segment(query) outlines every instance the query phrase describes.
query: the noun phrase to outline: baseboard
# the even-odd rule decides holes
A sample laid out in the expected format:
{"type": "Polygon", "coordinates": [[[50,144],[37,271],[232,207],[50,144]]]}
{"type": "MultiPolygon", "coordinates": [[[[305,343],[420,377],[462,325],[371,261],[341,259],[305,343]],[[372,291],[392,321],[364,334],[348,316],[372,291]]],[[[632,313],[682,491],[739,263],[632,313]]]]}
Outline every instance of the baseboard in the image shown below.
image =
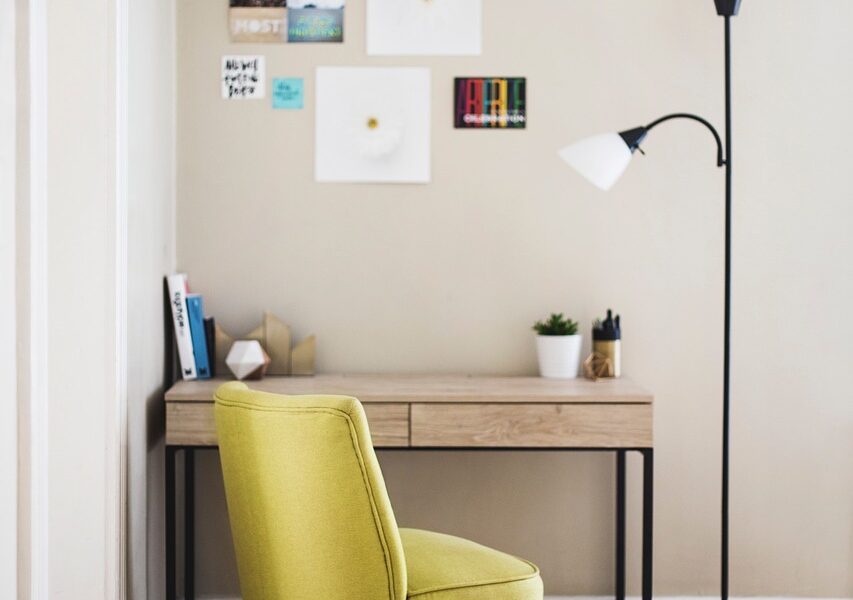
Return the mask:
{"type": "MultiPolygon", "coordinates": [[[[853,600],[853,598],[821,598],[799,597],[765,596],[752,596],[748,597],[730,597],[730,600],[853,600]]],[[[613,596],[545,596],[545,600],[613,600],[613,596]]],[[[719,596],[657,596],[654,600],[711,600],[719,596]]],[[[627,596],[625,600],[641,600],[641,596],[627,596]]]]}
{"type": "MultiPolygon", "coordinates": [[[[749,597],[730,597],[730,600],[853,600],[853,598],[812,598],[804,597],[758,596],[753,596],[749,597]]],[[[544,600],[613,600],[613,596],[545,596],[544,600]]],[[[711,600],[717,596],[659,596],[654,600],[711,600]]],[[[640,596],[627,596],[625,600],[640,600],[640,596]]]]}
{"type": "MultiPolygon", "coordinates": [[[[853,598],[813,598],[791,597],[731,597],[731,600],[853,600],[853,598]]],[[[613,600],[613,596],[545,596],[544,600],[613,600]]],[[[715,596],[663,596],[655,598],[657,600],[709,600],[715,596]]],[[[199,596],[199,600],[242,600],[238,597],[203,596],[199,596]]],[[[640,600],[640,596],[628,596],[625,600],[640,600]]]]}

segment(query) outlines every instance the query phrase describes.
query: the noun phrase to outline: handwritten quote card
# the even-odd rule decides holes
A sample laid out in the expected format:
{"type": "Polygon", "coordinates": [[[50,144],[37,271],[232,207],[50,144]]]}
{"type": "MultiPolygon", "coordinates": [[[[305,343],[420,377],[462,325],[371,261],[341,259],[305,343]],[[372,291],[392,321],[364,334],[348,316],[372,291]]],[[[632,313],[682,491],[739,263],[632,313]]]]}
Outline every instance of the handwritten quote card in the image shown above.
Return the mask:
{"type": "Polygon", "coordinates": [[[223,99],[253,99],[264,98],[265,92],[265,67],[264,56],[254,55],[227,55],[222,57],[222,66],[221,87],[223,99]]]}

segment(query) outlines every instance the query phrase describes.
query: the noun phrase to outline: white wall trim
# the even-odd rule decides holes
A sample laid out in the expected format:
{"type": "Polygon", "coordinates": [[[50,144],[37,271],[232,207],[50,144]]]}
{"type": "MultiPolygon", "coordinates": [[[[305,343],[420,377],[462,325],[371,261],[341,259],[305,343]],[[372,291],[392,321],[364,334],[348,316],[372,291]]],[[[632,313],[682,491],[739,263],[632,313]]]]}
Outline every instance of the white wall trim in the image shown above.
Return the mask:
{"type": "Polygon", "coordinates": [[[110,172],[114,196],[115,224],[114,244],[115,248],[114,343],[115,369],[113,402],[107,405],[105,425],[107,445],[106,454],[105,495],[106,518],[105,537],[106,558],[104,587],[108,598],[123,600],[127,595],[127,447],[128,443],[127,400],[127,282],[128,142],[128,0],[114,0],[110,7],[113,12],[113,28],[111,35],[112,63],[110,67],[111,82],[114,88],[113,131],[114,150],[110,172]]]}
{"type": "Polygon", "coordinates": [[[48,464],[48,339],[47,196],[47,106],[48,90],[47,67],[47,0],[29,0],[29,148],[29,208],[30,314],[29,331],[30,349],[29,356],[30,466],[30,538],[31,542],[30,565],[30,600],[45,600],[49,599],[48,464]]]}
{"type": "MultiPolygon", "coordinates": [[[[18,597],[18,576],[17,571],[18,507],[17,356],[16,344],[17,340],[16,231],[16,193],[17,171],[16,152],[17,134],[17,80],[13,77],[13,91],[0,97],[0,131],[4,132],[0,142],[0,236],[0,329],[3,333],[0,337],[0,409],[3,415],[0,436],[0,531],[4,532],[0,538],[0,596],[12,598],[18,597]]],[[[14,0],[0,0],[0,68],[6,73],[15,73],[17,36],[16,27],[16,8],[14,0]]]]}
{"type": "Polygon", "coordinates": [[[105,426],[107,445],[105,504],[106,508],[105,546],[106,550],[105,588],[108,598],[123,600],[127,595],[127,458],[128,436],[127,405],[127,261],[128,229],[127,222],[128,196],[128,0],[115,0],[113,5],[114,29],[112,33],[113,63],[110,68],[114,89],[113,126],[114,152],[112,170],[115,210],[115,295],[114,299],[115,325],[114,352],[115,356],[114,401],[107,406],[105,426]]]}

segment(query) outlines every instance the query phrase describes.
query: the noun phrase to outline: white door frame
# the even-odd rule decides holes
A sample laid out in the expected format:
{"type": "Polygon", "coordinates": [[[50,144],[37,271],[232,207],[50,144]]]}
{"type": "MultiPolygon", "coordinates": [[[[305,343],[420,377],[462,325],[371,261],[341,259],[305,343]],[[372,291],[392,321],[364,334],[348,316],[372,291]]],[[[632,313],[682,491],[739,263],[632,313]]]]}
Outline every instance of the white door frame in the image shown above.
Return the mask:
{"type": "Polygon", "coordinates": [[[128,128],[129,0],[111,0],[113,30],[112,43],[113,57],[111,79],[114,91],[113,137],[114,149],[112,167],[115,204],[115,296],[115,380],[114,401],[108,408],[106,419],[107,438],[106,533],[107,563],[105,567],[105,588],[109,599],[124,600],[127,596],[128,539],[127,535],[128,519],[126,510],[128,505],[128,442],[127,389],[128,331],[127,312],[128,278],[128,128]]]}
{"type": "MultiPolygon", "coordinates": [[[[18,132],[27,158],[21,161],[17,194],[17,255],[13,260],[17,283],[17,341],[24,350],[17,355],[17,406],[23,419],[18,428],[20,462],[17,519],[18,537],[17,596],[8,596],[0,586],[0,596],[29,600],[51,599],[51,538],[49,522],[51,499],[49,414],[51,381],[49,354],[51,334],[48,327],[49,307],[63,299],[48,297],[52,282],[48,267],[49,158],[48,103],[49,72],[48,19],[53,8],[47,0],[1,0],[0,28],[16,20],[7,18],[6,10],[20,10],[17,31],[25,56],[18,56],[18,101],[18,132]]],[[[127,0],[104,0],[107,13],[109,59],[104,73],[112,91],[107,113],[109,144],[106,172],[115,218],[110,230],[116,255],[110,284],[114,289],[100,290],[114,301],[114,322],[107,327],[113,341],[114,371],[108,375],[113,386],[102,420],[106,452],[103,480],[104,532],[104,562],[102,574],[91,573],[92,578],[103,578],[104,600],[120,600],[126,597],[126,458],[127,436],[126,402],[127,312],[126,308],[127,234],[127,0]]],[[[15,39],[0,29],[0,55],[5,59],[6,40],[15,39]]],[[[0,241],[0,275],[5,276],[6,248],[0,241]]],[[[5,323],[7,308],[0,298],[0,322],[5,323]]],[[[5,181],[6,160],[0,166],[0,181],[5,181]]],[[[0,226],[7,222],[4,202],[0,226]]],[[[5,384],[5,371],[0,371],[0,384],[5,384]]],[[[6,107],[3,103],[1,119],[6,120],[6,107]]],[[[0,527],[5,524],[0,504],[0,527]]]]}
{"type": "Polygon", "coordinates": [[[48,409],[47,264],[47,0],[30,0],[26,3],[28,30],[18,32],[27,36],[27,91],[18,96],[26,100],[28,119],[20,134],[28,137],[28,184],[25,193],[19,197],[19,208],[26,204],[25,217],[17,223],[26,229],[26,247],[20,244],[19,267],[29,272],[18,280],[25,282],[27,288],[18,292],[18,299],[29,307],[19,310],[19,333],[29,351],[19,356],[23,386],[19,388],[19,408],[28,418],[27,427],[19,429],[21,442],[28,445],[22,452],[22,471],[20,481],[28,484],[26,495],[29,505],[19,507],[19,529],[19,540],[27,539],[29,551],[20,557],[19,578],[29,580],[28,589],[19,591],[21,597],[35,600],[48,597],[49,564],[48,559],[48,409]],[[20,320],[22,315],[26,317],[25,323],[20,320]]]}
{"type": "MultiPolygon", "coordinates": [[[[16,175],[16,87],[12,93],[0,95],[0,199],[0,332],[0,394],[0,464],[0,597],[17,598],[18,583],[17,568],[18,475],[17,470],[17,397],[16,324],[17,314],[15,205],[16,175]]],[[[16,52],[16,9],[14,0],[0,0],[0,69],[7,73],[14,72],[16,52]]]]}

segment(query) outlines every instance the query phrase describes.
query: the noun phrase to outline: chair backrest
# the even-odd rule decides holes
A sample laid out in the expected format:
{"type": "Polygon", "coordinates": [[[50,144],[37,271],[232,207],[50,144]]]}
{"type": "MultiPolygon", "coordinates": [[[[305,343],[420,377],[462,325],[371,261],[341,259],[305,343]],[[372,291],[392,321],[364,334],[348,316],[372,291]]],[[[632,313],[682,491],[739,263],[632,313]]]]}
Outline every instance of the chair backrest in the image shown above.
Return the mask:
{"type": "Polygon", "coordinates": [[[230,520],[238,564],[243,600],[406,600],[405,562],[399,533],[372,444],[363,408],[355,398],[336,396],[284,396],[254,391],[241,383],[223,384],[215,393],[215,417],[230,520]]]}

